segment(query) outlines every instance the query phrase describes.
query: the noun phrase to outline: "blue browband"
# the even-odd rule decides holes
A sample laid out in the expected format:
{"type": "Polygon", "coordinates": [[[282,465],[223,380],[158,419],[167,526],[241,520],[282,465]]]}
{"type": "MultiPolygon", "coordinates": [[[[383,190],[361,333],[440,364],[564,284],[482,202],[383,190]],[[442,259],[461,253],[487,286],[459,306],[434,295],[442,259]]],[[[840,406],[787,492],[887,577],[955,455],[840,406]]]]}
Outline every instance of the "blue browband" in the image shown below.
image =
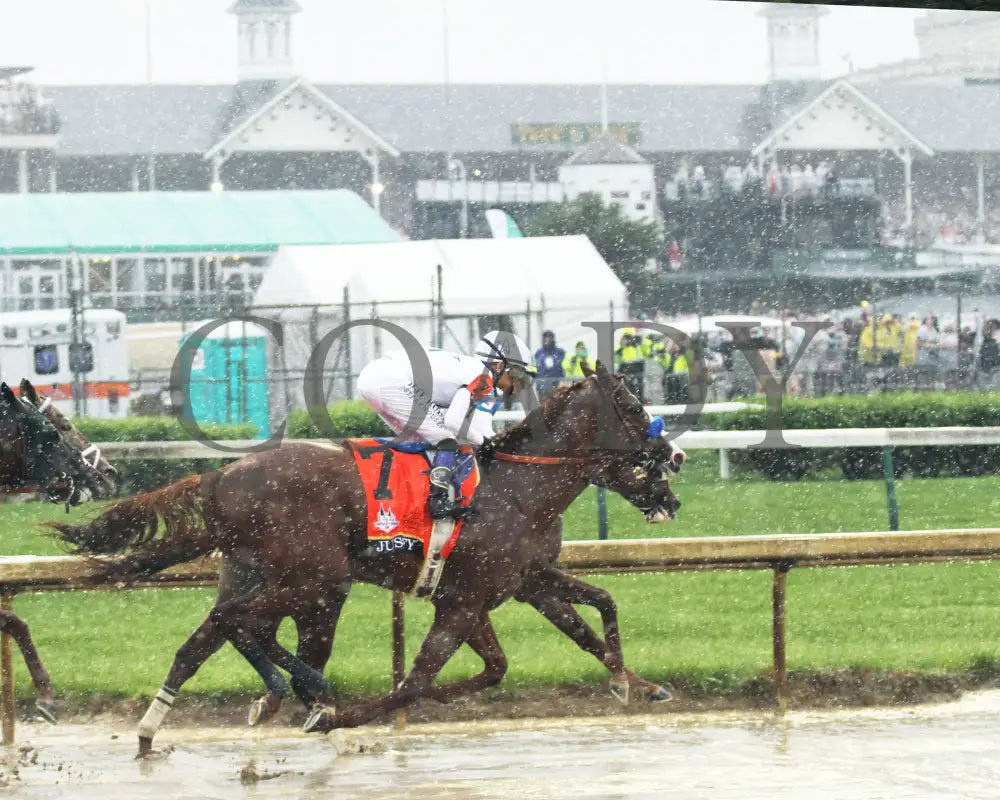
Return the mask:
{"type": "Polygon", "coordinates": [[[666,426],[662,417],[656,416],[651,421],[647,429],[647,439],[654,440],[660,438],[664,433],[666,426]]]}

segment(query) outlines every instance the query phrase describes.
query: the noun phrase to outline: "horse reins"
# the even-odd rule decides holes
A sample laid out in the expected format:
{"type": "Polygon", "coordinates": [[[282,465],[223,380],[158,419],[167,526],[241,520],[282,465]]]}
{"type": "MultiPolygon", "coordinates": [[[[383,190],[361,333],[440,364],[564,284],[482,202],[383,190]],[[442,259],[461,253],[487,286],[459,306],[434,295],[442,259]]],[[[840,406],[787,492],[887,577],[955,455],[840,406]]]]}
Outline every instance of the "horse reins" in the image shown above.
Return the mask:
{"type": "MultiPolygon", "coordinates": [[[[532,465],[555,465],[576,463],[582,465],[593,463],[606,457],[613,448],[601,448],[591,456],[568,455],[564,456],[538,456],[508,453],[501,451],[494,451],[491,458],[510,463],[532,465]]],[[[620,422],[627,428],[630,424],[624,417],[618,406],[616,395],[621,388],[625,387],[625,383],[619,383],[611,393],[611,406],[620,422]]],[[[598,381],[598,388],[602,395],[606,394],[598,381]]],[[[641,451],[641,445],[637,448],[641,451]]]]}

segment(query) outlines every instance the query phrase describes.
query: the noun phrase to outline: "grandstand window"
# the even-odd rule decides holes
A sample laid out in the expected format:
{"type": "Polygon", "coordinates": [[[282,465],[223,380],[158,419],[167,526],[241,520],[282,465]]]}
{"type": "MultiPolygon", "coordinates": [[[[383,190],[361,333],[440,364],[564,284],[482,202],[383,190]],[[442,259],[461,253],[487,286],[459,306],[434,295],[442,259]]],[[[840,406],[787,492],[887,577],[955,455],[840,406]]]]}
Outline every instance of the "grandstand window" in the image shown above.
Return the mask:
{"type": "Polygon", "coordinates": [[[56,307],[55,284],[55,280],[53,276],[41,276],[38,281],[39,291],[39,308],[50,309],[56,307]]]}

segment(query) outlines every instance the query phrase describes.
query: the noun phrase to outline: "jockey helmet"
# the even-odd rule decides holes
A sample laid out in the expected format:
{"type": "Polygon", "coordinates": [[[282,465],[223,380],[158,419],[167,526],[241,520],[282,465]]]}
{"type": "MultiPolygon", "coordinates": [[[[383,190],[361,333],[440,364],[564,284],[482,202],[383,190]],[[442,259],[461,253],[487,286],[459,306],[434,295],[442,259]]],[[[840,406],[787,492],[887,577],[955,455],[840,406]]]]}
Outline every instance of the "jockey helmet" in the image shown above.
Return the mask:
{"type": "Polygon", "coordinates": [[[475,355],[483,361],[484,365],[497,372],[511,371],[515,378],[522,378],[535,375],[537,370],[532,361],[531,353],[526,343],[519,337],[511,332],[503,331],[491,331],[483,336],[477,346],[475,355]]]}

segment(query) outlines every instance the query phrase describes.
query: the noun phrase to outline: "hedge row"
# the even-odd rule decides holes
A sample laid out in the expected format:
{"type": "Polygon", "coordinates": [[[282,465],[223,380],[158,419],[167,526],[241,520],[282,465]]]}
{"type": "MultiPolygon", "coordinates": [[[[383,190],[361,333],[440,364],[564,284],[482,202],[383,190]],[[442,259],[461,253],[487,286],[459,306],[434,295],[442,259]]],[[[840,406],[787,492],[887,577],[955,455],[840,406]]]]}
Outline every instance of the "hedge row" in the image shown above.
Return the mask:
{"type": "MultiPolygon", "coordinates": [[[[150,417],[135,417],[119,420],[83,418],[74,421],[78,428],[91,442],[158,441],[186,441],[192,438],[176,419],[163,416],[150,417]]],[[[220,458],[199,459],[160,459],[122,460],[115,463],[120,475],[119,492],[126,495],[154,489],[190,474],[206,472],[221,466],[227,460],[220,458]]],[[[391,433],[379,417],[361,401],[341,401],[328,408],[333,429],[331,438],[360,437],[374,435],[387,435],[391,433]]],[[[254,425],[203,425],[202,430],[209,439],[218,441],[254,438],[258,430],[254,425]]],[[[306,411],[296,411],[289,416],[284,438],[324,438],[306,411]]]]}
{"type": "MultiPolygon", "coordinates": [[[[1000,426],[1000,392],[924,393],[901,392],[859,396],[833,396],[822,398],[784,398],[782,410],[782,427],[788,429],[978,426],[1000,426]]],[[[826,469],[838,469],[849,479],[877,478],[883,473],[881,448],[819,449],[797,448],[793,450],[731,451],[731,461],[736,468],[750,470],[776,480],[795,480],[826,469]]],[[[1000,446],[893,448],[896,477],[906,474],[922,477],[979,475],[1000,472],[1000,446]]],[[[175,419],[167,417],[136,417],[123,420],[79,419],[76,425],[92,441],[174,441],[192,438],[175,419]]],[[[149,490],[195,472],[204,472],[220,466],[225,460],[217,459],[123,461],[118,464],[123,494],[149,490]]],[[[380,418],[361,401],[339,401],[329,408],[333,439],[391,434],[380,418]]],[[[700,424],[713,430],[757,430],[766,426],[763,405],[724,415],[704,415],[700,424]]],[[[325,437],[307,412],[298,410],[288,416],[285,437],[291,439],[325,437]]],[[[257,430],[251,425],[205,425],[204,433],[215,441],[253,438],[257,430]]]]}
{"type": "MultiPolygon", "coordinates": [[[[118,420],[80,418],[73,421],[83,435],[93,442],[166,441],[184,441],[192,438],[176,419],[163,416],[151,417],[134,417],[118,420]]],[[[111,460],[119,473],[119,494],[128,495],[163,486],[190,474],[201,473],[218,468],[225,462],[220,458],[207,459],[173,459],[111,460]]],[[[259,430],[252,424],[239,425],[203,425],[205,435],[214,440],[251,439],[259,430]]]]}
{"type": "MultiPolygon", "coordinates": [[[[886,428],[966,426],[1000,426],[1000,392],[925,393],[900,392],[869,395],[833,396],[821,398],[784,398],[781,427],[785,429],[886,428]]],[[[731,451],[731,462],[739,468],[750,469],[775,480],[797,480],[808,474],[831,468],[839,469],[848,479],[871,479],[884,474],[881,448],[817,449],[797,448],[781,450],[731,451]]],[[[921,477],[982,475],[1000,471],[1000,446],[893,447],[894,471],[898,477],[905,474],[921,477]]],[[[764,410],[762,406],[726,415],[707,415],[701,420],[705,427],[717,430],[755,430],[765,428],[764,410]]]]}

